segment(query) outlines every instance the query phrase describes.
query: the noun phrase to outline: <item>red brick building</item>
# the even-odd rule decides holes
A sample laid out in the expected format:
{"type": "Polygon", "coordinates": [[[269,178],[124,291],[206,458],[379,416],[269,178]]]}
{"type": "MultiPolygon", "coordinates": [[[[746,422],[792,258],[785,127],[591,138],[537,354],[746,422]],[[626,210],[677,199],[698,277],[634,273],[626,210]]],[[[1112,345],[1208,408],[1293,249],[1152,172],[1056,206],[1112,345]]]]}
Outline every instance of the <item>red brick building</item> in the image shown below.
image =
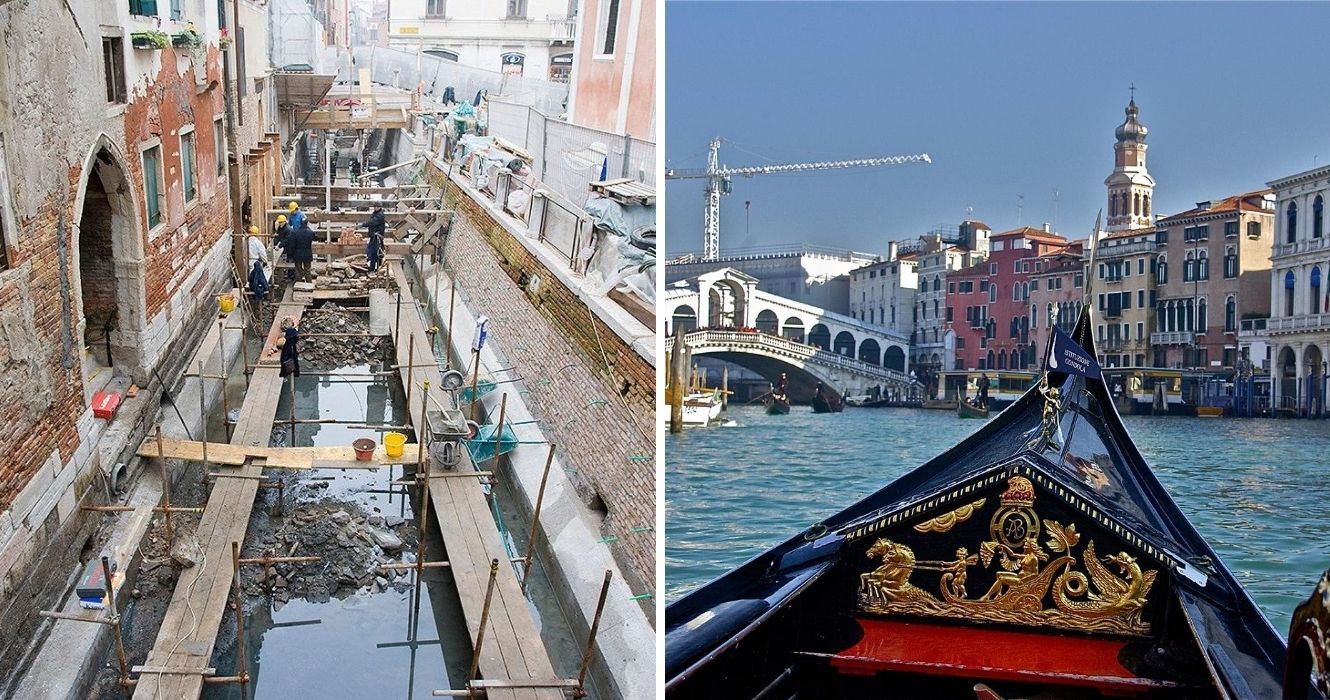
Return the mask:
{"type": "Polygon", "coordinates": [[[1063,249],[1040,256],[1034,260],[1034,270],[1030,276],[1030,305],[1034,311],[1030,321],[1030,342],[1034,349],[1037,366],[1042,366],[1052,327],[1056,325],[1069,333],[1074,325],[1083,304],[1084,278],[1083,242],[1078,241],[1063,249]]]}
{"type": "Polygon", "coordinates": [[[1031,276],[1036,272],[1036,258],[1067,248],[1067,239],[1048,230],[1046,226],[1043,230],[1024,227],[992,236],[990,254],[987,261],[948,275],[947,307],[956,336],[956,353],[958,369],[1024,369],[1035,366],[1036,351],[1030,335],[1032,318],[1035,314],[1030,299],[1031,276]]]}

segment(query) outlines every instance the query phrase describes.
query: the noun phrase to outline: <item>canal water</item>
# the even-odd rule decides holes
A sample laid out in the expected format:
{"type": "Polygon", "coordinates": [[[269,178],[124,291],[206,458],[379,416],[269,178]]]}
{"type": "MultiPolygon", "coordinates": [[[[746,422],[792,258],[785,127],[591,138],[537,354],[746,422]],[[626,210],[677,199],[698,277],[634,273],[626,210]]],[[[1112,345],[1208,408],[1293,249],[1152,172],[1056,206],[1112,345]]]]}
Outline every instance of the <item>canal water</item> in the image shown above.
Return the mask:
{"type": "MultiPolygon", "coordinates": [[[[731,426],[687,430],[666,440],[666,601],[673,600],[865,496],[950,447],[983,425],[983,421],[958,419],[953,412],[910,409],[848,409],[842,414],[814,414],[807,406],[795,406],[789,416],[767,416],[759,405],[730,407],[731,426]]],[[[1134,440],[1164,486],[1227,564],[1281,634],[1286,634],[1293,608],[1310,595],[1321,572],[1330,566],[1330,520],[1325,507],[1326,486],[1330,486],[1330,426],[1323,422],[1128,416],[1124,420],[1134,440]]]]}

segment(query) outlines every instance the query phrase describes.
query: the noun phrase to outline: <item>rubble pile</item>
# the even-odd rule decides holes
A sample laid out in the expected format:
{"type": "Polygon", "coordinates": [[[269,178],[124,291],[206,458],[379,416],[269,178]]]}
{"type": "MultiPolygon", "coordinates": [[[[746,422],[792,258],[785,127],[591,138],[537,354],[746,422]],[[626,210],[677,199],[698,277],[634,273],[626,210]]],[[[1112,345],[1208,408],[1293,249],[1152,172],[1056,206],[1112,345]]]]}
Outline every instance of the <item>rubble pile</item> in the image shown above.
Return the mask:
{"type": "Polygon", "coordinates": [[[303,505],[287,516],[282,525],[246,548],[246,557],[259,557],[269,552],[273,556],[322,556],[324,561],[307,563],[277,563],[267,566],[253,566],[242,569],[242,588],[250,596],[272,596],[274,608],[279,608],[293,598],[306,598],[314,602],[326,602],[331,597],[356,591],[379,592],[391,587],[401,591],[410,586],[409,570],[381,572],[376,568],[382,564],[414,561],[415,531],[414,524],[396,516],[364,515],[353,506],[333,503],[303,505]]]}
{"type": "Polygon", "coordinates": [[[307,334],[300,342],[300,355],[302,367],[313,369],[334,369],[340,367],[372,364],[382,360],[387,349],[384,337],[370,337],[368,323],[360,315],[345,309],[333,303],[329,303],[320,308],[306,311],[300,323],[301,334],[307,334]]]}

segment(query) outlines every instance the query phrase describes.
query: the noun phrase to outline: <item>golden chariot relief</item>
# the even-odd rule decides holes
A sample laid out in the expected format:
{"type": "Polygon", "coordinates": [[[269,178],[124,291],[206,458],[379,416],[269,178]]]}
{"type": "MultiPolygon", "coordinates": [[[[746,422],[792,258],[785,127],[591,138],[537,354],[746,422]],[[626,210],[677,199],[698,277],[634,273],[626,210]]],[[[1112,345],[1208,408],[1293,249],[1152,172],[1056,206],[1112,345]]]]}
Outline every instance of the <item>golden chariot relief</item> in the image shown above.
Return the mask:
{"type": "MultiPolygon", "coordinates": [[[[1143,571],[1133,556],[1125,551],[1100,558],[1091,540],[1082,549],[1083,570],[1078,570],[1075,550],[1082,538],[1074,523],[1065,525],[1050,519],[1040,519],[1034,510],[1035,490],[1028,478],[1013,476],[989,522],[989,539],[979,543],[976,554],[959,546],[953,560],[935,561],[917,560],[910,546],[879,537],[866,552],[869,559],[881,561],[875,569],[860,576],[859,608],[867,613],[917,615],[1068,629],[1080,631],[1139,636],[1149,635],[1151,626],[1142,617],[1157,571],[1143,571]],[[968,574],[976,567],[993,571],[993,584],[984,592],[966,590],[968,574]],[[912,583],[917,571],[940,572],[937,594],[912,583]],[[1048,537],[1041,546],[1041,533],[1048,537]]],[[[914,527],[916,531],[927,534],[945,533],[983,507],[982,499],[914,527]]]]}

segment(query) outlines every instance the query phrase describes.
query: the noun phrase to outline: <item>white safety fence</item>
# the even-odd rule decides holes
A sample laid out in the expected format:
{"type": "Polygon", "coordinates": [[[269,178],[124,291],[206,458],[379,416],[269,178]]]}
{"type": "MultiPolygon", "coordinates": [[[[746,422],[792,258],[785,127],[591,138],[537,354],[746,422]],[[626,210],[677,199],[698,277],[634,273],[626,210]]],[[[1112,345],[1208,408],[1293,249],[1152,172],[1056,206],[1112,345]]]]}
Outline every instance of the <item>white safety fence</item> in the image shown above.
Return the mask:
{"type": "Polygon", "coordinates": [[[413,90],[419,82],[425,102],[441,100],[446,90],[452,87],[456,101],[474,102],[476,95],[483,90],[491,100],[498,97],[512,103],[532,105],[550,114],[562,114],[569,90],[568,84],[549,81],[534,77],[507,75],[492,71],[465,66],[432,55],[376,46],[360,46],[353,50],[356,69],[368,68],[375,83],[397,87],[404,90],[413,90]]]}

